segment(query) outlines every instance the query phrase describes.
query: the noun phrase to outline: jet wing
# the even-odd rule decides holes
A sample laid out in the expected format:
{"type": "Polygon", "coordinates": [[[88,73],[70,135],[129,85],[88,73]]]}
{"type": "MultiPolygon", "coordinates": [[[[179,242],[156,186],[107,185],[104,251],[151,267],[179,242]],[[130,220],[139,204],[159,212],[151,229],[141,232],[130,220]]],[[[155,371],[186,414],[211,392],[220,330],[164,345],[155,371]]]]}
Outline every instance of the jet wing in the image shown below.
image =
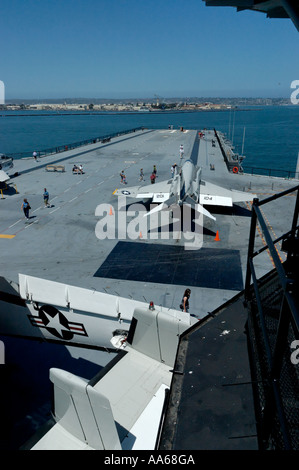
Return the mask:
{"type": "Polygon", "coordinates": [[[200,204],[206,205],[210,205],[225,206],[232,207],[233,203],[239,202],[243,202],[252,201],[256,196],[255,194],[243,192],[244,191],[230,190],[222,187],[202,180],[200,187],[200,191],[199,200],[200,204]]]}
{"type": "Polygon", "coordinates": [[[2,170],[0,170],[0,183],[2,183],[7,181],[11,178],[2,170]]]}
{"type": "Polygon", "coordinates": [[[216,221],[216,218],[205,209],[202,205],[195,202],[192,198],[188,197],[187,197],[185,201],[187,205],[188,205],[194,209],[198,212],[216,221]]]}
{"type": "Polygon", "coordinates": [[[164,181],[157,183],[144,186],[138,186],[126,188],[126,187],[120,189],[116,189],[113,193],[113,195],[122,196],[122,195],[135,198],[142,199],[151,199],[155,202],[159,203],[164,201],[168,199],[170,195],[170,191],[172,180],[164,181]]]}

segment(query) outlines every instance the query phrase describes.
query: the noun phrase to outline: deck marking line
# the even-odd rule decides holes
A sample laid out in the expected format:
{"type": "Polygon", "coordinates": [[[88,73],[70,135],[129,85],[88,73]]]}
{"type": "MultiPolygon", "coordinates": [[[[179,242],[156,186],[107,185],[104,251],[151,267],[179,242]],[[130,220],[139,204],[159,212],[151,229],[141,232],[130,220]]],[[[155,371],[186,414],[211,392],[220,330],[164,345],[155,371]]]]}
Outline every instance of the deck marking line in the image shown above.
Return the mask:
{"type": "Polygon", "coordinates": [[[21,219],[18,220],[18,221],[8,227],[11,228],[12,227],[21,221],[21,219]]]}
{"type": "Polygon", "coordinates": [[[59,208],[60,210],[60,206],[58,207],[49,213],[52,213],[58,210],[59,208]]]}
{"type": "Polygon", "coordinates": [[[2,238],[11,239],[15,237],[17,235],[10,235],[4,234],[0,234],[0,238],[2,238]]]}

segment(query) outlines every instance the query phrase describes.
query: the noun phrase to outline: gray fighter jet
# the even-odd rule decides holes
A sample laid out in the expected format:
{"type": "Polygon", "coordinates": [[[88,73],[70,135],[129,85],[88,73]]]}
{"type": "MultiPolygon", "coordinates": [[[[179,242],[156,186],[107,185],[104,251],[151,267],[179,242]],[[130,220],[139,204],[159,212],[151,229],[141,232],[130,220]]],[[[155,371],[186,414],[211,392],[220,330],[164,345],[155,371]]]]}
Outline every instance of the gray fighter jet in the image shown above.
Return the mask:
{"type": "Polygon", "coordinates": [[[197,211],[210,218],[216,221],[216,218],[207,210],[202,205],[225,206],[232,207],[233,203],[250,201],[254,199],[257,195],[240,191],[227,189],[203,180],[201,178],[202,171],[200,167],[194,165],[191,160],[187,160],[183,165],[179,171],[177,171],[172,179],[145,186],[138,186],[122,189],[116,189],[113,194],[119,196],[124,196],[141,199],[151,199],[153,203],[160,204],[146,214],[149,215],[155,212],[169,209],[174,205],[182,206],[184,204],[188,205],[197,211]]]}

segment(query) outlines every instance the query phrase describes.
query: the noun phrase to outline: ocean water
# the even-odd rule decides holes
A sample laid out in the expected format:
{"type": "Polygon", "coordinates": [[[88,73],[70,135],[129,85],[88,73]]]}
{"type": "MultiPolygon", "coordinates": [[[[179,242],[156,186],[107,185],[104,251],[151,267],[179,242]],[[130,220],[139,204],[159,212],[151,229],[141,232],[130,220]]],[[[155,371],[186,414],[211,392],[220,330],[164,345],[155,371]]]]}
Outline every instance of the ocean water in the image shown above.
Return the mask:
{"type": "MultiPolygon", "coordinates": [[[[299,148],[299,106],[272,107],[254,107],[236,111],[184,113],[166,113],[106,114],[66,115],[46,112],[42,117],[33,112],[24,116],[19,113],[8,113],[0,112],[0,153],[13,153],[15,158],[21,157],[24,152],[31,152],[107,135],[142,126],[149,128],[168,128],[169,124],[176,128],[195,129],[214,128],[225,133],[233,142],[237,151],[241,153],[244,132],[245,128],[244,152],[246,156],[244,168],[266,168],[295,171],[299,148]]],[[[0,450],[15,450],[34,434],[39,427],[49,419],[51,407],[48,373],[50,367],[60,367],[76,374],[90,378],[99,370],[91,361],[75,359],[73,362],[67,351],[58,345],[42,344],[27,344],[29,340],[23,340],[12,338],[4,338],[7,353],[6,362],[13,365],[9,370],[9,381],[5,379],[5,384],[9,384],[10,388],[2,387],[3,399],[6,388],[10,398],[10,403],[5,402],[2,419],[4,432],[0,433],[0,450]],[[23,360],[25,351],[27,368],[18,367],[21,350],[23,360]],[[20,383],[22,384],[22,395],[18,394],[20,383]],[[29,366],[34,362],[34,371],[29,366]]]]}
{"type": "Polygon", "coordinates": [[[277,169],[295,172],[299,149],[299,106],[292,105],[287,106],[241,107],[236,110],[173,113],[169,112],[153,113],[85,113],[69,113],[41,112],[0,112],[0,153],[14,154],[14,158],[21,158],[25,152],[41,151],[50,148],[104,136],[109,134],[142,126],[149,128],[167,128],[171,124],[175,130],[182,126],[186,129],[193,129],[214,128],[225,133],[235,146],[235,151],[241,154],[244,140],[244,149],[243,153],[246,157],[243,166],[248,172],[252,168],[277,169]]]}

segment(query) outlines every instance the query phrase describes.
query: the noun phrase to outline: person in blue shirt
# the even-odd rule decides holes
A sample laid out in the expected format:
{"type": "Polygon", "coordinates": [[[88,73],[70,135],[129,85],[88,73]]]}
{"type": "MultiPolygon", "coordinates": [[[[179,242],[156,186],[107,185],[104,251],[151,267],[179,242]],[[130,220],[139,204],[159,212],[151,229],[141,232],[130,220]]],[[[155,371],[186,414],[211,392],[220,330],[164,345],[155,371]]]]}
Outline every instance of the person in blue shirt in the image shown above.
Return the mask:
{"type": "Polygon", "coordinates": [[[24,200],[23,199],[22,208],[26,218],[29,219],[29,211],[31,208],[29,203],[27,199],[26,198],[24,200]]]}
{"type": "Polygon", "coordinates": [[[50,207],[49,200],[49,194],[46,188],[44,188],[43,198],[44,198],[45,207],[50,207]]]}

